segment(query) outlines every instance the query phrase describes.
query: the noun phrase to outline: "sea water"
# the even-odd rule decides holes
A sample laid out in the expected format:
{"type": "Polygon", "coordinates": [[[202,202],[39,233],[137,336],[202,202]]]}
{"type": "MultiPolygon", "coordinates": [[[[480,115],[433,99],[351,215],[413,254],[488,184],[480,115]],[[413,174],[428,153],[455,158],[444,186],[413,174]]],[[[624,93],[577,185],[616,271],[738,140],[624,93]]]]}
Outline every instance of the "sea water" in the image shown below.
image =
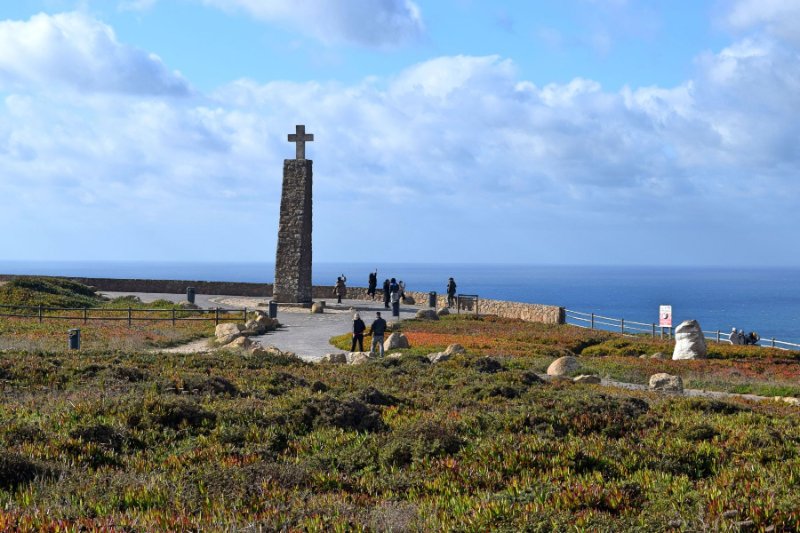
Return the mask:
{"type": "MultiPolygon", "coordinates": [[[[762,337],[800,343],[800,268],[754,268],[615,266],[551,266],[472,264],[395,264],[314,263],[313,284],[334,285],[337,276],[344,274],[350,286],[366,286],[369,272],[378,269],[379,286],[384,279],[394,277],[405,282],[408,290],[445,293],[448,277],[454,277],[459,293],[476,294],[484,298],[557,305],[576,311],[588,312],[645,323],[657,322],[659,305],[673,305],[674,326],[686,319],[697,319],[705,331],[730,331],[731,327],[758,332],[762,337]]],[[[261,282],[273,282],[274,264],[265,263],[80,262],[22,262],[0,261],[0,273],[123,278],[261,282]]]]}

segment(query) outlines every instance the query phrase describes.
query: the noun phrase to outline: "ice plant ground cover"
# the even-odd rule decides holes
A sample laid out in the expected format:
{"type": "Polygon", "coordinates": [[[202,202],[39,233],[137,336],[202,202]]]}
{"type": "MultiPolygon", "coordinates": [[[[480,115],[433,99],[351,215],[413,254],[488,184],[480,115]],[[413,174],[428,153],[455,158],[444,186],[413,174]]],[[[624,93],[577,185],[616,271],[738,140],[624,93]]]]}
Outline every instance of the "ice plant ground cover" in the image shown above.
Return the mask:
{"type": "MultiPolygon", "coordinates": [[[[373,360],[358,366],[310,364],[289,356],[252,355],[234,351],[187,355],[100,349],[81,353],[18,350],[0,353],[0,377],[3,389],[0,418],[0,530],[55,531],[103,528],[125,530],[402,530],[582,530],[651,531],[755,528],[788,531],[800,529],[800,413],[796,407],[776,402],[724,401],[636,392],[601,386],[543,382],[535,375],[557,356],[613,344],[621,351],[618,338],[561,326],[530,325],[490,318],[479,320],[452,317],[437,323],[407,322],[403,326],[414,347],[398,359],[373,360]],[[470,352],[434,366],[422,355],[456,340],[470,352]]],[[[749,368],[740,378],[795,367],[793,361],[719,359],[686,365],[699,373],[706,364],[723,383],[731,368],[749,368]]],[[[644,373],[672,362],[597,355],[581,359],[602,372],[644,373]]]]}

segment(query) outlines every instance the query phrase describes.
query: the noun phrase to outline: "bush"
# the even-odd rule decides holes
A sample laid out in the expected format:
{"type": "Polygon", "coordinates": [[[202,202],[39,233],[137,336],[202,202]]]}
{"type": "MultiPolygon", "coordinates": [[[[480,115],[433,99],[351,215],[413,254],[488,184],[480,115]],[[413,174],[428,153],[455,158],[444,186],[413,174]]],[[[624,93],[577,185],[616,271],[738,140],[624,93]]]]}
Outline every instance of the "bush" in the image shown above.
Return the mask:
{"type": "Polygon", "coordinates": [[[27,458],[17,454],[0,451],[0,488],[5,489],[14,489],[20,485],[34,480],[34,479],[47,473],[47,470],[35,462],[27,458]]]}

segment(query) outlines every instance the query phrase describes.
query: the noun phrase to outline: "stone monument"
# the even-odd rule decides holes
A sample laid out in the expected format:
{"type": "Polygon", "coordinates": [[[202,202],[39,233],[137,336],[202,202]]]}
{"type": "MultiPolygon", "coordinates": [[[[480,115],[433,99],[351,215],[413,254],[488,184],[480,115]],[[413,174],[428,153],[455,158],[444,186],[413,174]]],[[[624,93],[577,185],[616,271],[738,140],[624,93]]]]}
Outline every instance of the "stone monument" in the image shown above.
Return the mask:
{"type": "Polygon", "coordinates": [[[314,134],[306,134],[304,125],[297,125],[295,134],[288,135],[288,141],[296,143],[296,158],[284,160],[282,194],[280,212],[273,300],[279,303],[289,303],[310,304],[312,299],[312,160],[305,159],[305,143],[314,141],[314,134]]]}

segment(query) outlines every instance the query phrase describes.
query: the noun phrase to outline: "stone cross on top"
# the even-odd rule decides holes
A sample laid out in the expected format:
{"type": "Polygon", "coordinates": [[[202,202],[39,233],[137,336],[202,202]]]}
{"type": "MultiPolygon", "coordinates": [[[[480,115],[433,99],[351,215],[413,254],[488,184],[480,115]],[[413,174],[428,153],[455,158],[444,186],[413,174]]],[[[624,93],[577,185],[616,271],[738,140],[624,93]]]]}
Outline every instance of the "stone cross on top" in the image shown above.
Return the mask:
{"type": "Polygon", "coordinates": [[[305,160],[305,143],[314,141],[314,134],[306,134],[305,129],[305,125],[296,125],[296,134],[288,134],[288,142],[292,142],[296,143],[296,159],[301,160],[305,160]]]}

